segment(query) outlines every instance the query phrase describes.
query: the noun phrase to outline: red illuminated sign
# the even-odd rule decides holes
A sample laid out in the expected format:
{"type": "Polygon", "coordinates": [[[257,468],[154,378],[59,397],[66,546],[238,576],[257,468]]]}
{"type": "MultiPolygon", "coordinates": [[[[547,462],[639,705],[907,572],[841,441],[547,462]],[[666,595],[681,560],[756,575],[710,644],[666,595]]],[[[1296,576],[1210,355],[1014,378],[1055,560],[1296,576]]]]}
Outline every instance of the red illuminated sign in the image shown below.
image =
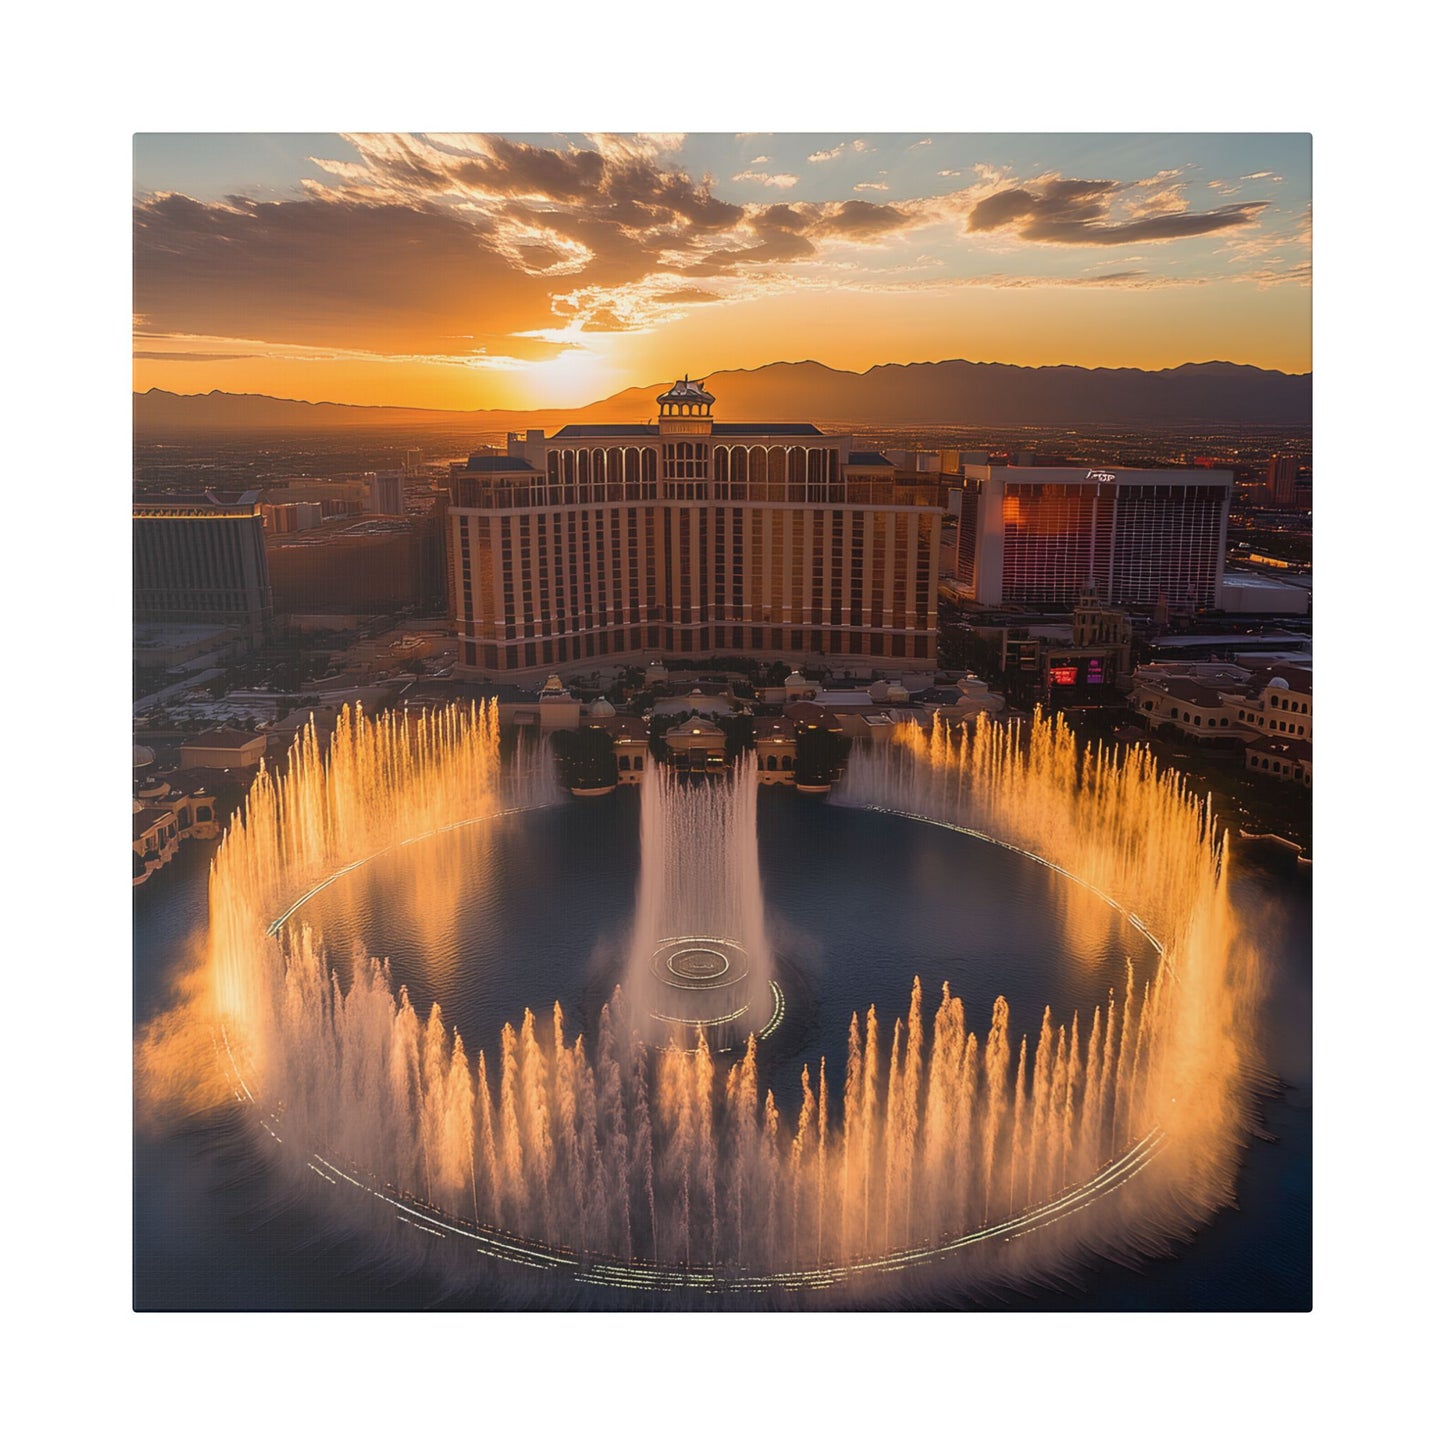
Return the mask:
{"type": "Polygon", "coordinates": [[[1050,668],[1050,681],[1052,685],[1061,686],[1072,686],[1077,682],[1078,668],[1071,666],[1050,668]]]}

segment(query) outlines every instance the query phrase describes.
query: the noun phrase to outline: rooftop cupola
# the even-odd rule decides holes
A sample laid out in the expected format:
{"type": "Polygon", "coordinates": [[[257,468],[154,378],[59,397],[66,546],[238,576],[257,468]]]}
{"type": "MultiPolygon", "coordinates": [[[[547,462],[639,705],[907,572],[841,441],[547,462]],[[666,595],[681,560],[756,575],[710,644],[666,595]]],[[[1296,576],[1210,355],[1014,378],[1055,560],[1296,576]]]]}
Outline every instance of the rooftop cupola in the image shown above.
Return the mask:
{"type": "Polygon", "coordinates": [[[685,376],[657,398],[659,406],[659,429],[661,434],[710,435],[712,428],[711,409],[715,399],[700,383],[685,376]]]}

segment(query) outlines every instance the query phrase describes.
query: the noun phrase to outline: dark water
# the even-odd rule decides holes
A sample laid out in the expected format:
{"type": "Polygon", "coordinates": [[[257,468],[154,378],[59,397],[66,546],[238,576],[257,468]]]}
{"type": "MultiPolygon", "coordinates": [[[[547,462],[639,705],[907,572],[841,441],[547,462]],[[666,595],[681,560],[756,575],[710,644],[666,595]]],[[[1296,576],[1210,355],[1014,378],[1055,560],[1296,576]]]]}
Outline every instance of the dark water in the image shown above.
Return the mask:
{"type": "MultiPolygon", "coordinates": [[[[964,1001],[971,1029],[982,1032],[997,993],[1010,999],[1012,1034],[1036,1034],[1043,1005],[1085,1017],[1123,983],[1126,957],[1152,973],[1152,950],[1113,910],[1029,860],[937,827],[843,808],[778,790],[759,798],[759,846],[770,929],[781,957],[790,1012],[761,1065],[783,1108],[796,1107],[800,1066],[825,1054],[841,1081],[850,1015],[874,1002],[885,1030],[905,1010],[916,973],[930,1018],[945,978],[964,1001]]],[[[636,796],[620,793],[606,799],[577,801],[394,853],[344,878],[306,905],[304,913],[342,967],[356,941],[387,958],[421,1010],[435,999],[469,1044],[493,1051],[501,1024],[560,1000],[572,1029],[589,1030],[622,965],[639,865],[636,796]]],[[[482,1306],[507,1303],[482,1284],[451,1285],[375,1252],[336,1223],[305,1185],[283,1196],[256,1155],[256,1125],[238,1110],[136,1137],[135,1304],[140,1309],[368,1309],[482,1306]]],[[[1261,1101],[1260,1138],[1248,1148],[1236,1208],[1222,1213],[1176,1256],[1134,1270],[1102,1265],[1066,1291],[998,1298],[992,1308],[1299,1310],[1311,1306],[1310,886],[1291,859],[1263,850],[1237,861],[1241,901],[1258,927],[1277,939],[1278,968],[1268,1007],[1269,1065],[1283,1085],[1261,1101]]],[[[162,1006],[187,941],[204,922],[205,852],[195,849],[139,892],[135,916],[136,1017],[141,1022],[162,1006]]],[[[937,1309],[961,1302],[930,1295],[924,1283],[916,1303],[937,1309]]]]}

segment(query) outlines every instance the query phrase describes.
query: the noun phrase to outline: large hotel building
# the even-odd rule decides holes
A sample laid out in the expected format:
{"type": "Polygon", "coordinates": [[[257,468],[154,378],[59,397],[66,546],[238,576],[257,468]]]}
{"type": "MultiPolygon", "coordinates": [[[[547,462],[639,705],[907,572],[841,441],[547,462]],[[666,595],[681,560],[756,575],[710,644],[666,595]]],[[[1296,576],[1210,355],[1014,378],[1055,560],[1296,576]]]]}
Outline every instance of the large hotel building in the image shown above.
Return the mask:
{"type": "Polygon", "coordinates": [[[962,482],[957,482],[959,525],[955,575],[963,595],[983,605],[1073,605],[1086,589],[1095,589],[1105,603],[1151,608],[1164,598],[1171,607],[1191,611],[1219,606],[1233,472],[1216,470],[982,466],[964,465],[962,482]]]}
{"type": "Polygon", "coordinates": [[[898,481],[889,460],[806,423],[729,424],[713,421],[713,395],[686,378],[661,395],[655,424],[569,425],[547,438],[538,430],[509,441],[506,455],[477,455],[452,467],[448,529],[449,582],[459,642],[459,671],[476,675],[526,673],[602,659],[632,661],[660,655],[694,658],[725,654],[798,660],[810,654],[862,670],[935,667],[942,497],[938,484],[898,481]]]}

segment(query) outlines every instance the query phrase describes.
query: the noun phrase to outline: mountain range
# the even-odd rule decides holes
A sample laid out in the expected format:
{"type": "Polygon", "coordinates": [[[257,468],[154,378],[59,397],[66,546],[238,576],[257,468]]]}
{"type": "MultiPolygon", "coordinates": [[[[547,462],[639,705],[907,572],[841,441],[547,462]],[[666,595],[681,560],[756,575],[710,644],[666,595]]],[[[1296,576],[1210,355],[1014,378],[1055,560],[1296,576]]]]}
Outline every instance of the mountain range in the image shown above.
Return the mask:
{"type": "MultiPolygon", "coordinates": [[[[1031,367],[951,360],[875,366],[861,373],[838,370],[815,362],[773,363],[751,370],[717,372],[705,378],[719,421],[802,421],[848,425],[1051,425],[1087,423],[1309,426],[1312,418],[1312,374],[1295,375],[1227,362],[1193,363],[1158,371],[1067,366],[1031,367]]],[[[400,426],[477,431],[547,429],[571,422],[632,422],[656,419],[656,396],[673,382],[671,377],[577,408],[528,411],[494,410],[459,411],[304,402],[251,394],[180,395],[155,388],[134,395],[134,427],[138,436],[197,431],[295,430],[400,426]]]]}

